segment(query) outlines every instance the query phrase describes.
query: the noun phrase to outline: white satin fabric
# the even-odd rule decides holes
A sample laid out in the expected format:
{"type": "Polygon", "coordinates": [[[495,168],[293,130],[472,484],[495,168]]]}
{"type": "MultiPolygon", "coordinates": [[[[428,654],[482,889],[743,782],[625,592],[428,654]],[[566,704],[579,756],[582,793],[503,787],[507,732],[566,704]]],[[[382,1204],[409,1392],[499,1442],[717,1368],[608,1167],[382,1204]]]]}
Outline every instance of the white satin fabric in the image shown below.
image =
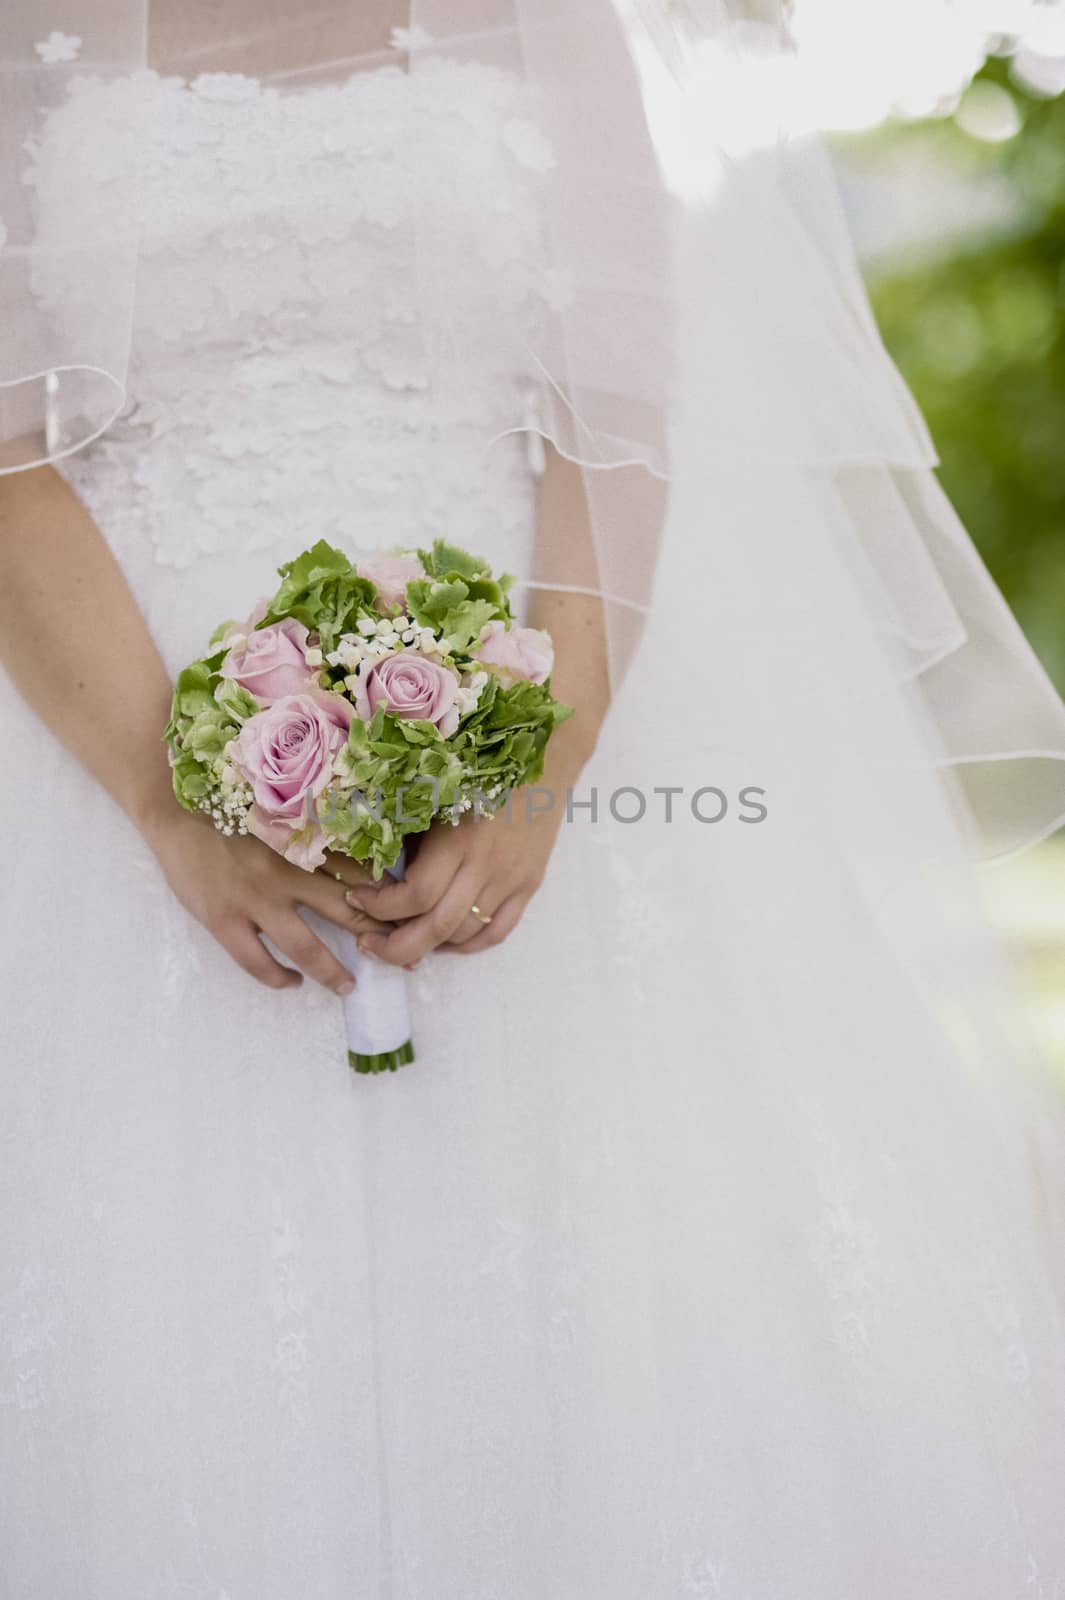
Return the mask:
{"type": "MultiPolygon", "coordinates": [[[[724,332],[718,296],[693,297],[674,438],[674,489],[654,616],[576,798],[598,804],[563,827],[550,877],[510,942],[475,961],[433,956],[413,978],[418,1063],[376,1080],[348,1072],[339,1004],[325,993],[270,994],[239,972],[171,897],[141,840],[6,687],[5,877],[0,936],[9,987],[0,1110],[0,1597],[9,1600],[623,1600],[968,1600],[1057,1594],[1065,1584],[1062,1112],[1043,1087],[962,875],[960,831],[906,639],[869,623],[867,571],[848,542],[842,496],[867,484],[926,494],[919,465],[751,460],[720,446],[703,380],[724,332]],[[739,799],[763,789],[764,822],[739,799]]],[[[550,292],[534,226],[543,150],[505,75],[486,63],[447,67],[448,86],[386,70],[277,103],[248,78],[178,88],[152,76],[110,85],[116,129],[136,125],[138,159],[163,170],[167,205],[146,205],[129,416],[64,468],[113,544],[171,667],[195,653],[212,624],[266,592],[299,527],[377,544],[446,532],[530,577],[536,490],[523,439],[477,440],[520,396],[528,372],[499,364],[479,274],[505,266],[522,316],[550,292]],[[417,316],[396,215],[440,163],[453,237],[432,304],[461,328],[465,383],[424,382],[401,337],[417,316]],[[327,208],[303,201],[325,174],[306,153],[312,135],[324,152],[360,151],[327,208]]],[[[141,166],[107,165],[99,115],[64,136],[96,166],[101,199],[137,188],[141,166]]],[[[726,263],[736,240],[706,214],[683,248],[726,263]]]]}

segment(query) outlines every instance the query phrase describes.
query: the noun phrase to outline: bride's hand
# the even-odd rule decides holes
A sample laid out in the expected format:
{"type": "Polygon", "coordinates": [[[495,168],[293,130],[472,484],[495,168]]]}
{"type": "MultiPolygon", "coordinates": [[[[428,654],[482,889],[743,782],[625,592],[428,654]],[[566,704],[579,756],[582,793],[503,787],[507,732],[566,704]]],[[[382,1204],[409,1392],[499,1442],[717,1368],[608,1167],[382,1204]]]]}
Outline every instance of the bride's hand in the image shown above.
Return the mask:
{"type": "Polygon", "coordinates": [[[376,923],[372,932],[360,935],[359,947],[389,963],[410,967],[435,948],[470,955],[500,944],[516,926],[544,876],[564,811],[559,806],[527,816],[523,792],[513,794],[510,813],[501,813],[491,820],[468,815],[456,826],[441,822],[419,837],[416,853],[402,882],[353,889],[347,896],[353,907],[370,912],[376,923]],[[379,925],[385,920],[399,925],[390,930],[379,925]]]}
{"type": "Polygon", "coordinates": [[[410,967],[433,948],[471,955],[500,944],[513,931],[544,876],[565,810],[564,797],[593,752],[611,697],[604,609],[582,470],[548,445],[546,470],[540,486],[537,552],[542,573],[566,577],[575,591],[533,588],[527,621],[550,632],[557,646],[551,692],[578,711],[552,734],[542,783],[556,800],[549,811],[536,810],[533,790],[514,792],[510,809],[490,821],[465,817],[458,826],[438,822],[419,837],[402,884],[384,883],[352,891],[353,904],[397,925],[359,936],[361,948],[387,962],[410,967]]]}
{"type": "Polygon", "coordinates": [[[263,933],[306,974],[341,996],[352,992],[355,980],[298,913],[302,904],[330,921],[355,933],[375,923],[345,901],[345,890],[369,877],[365,869],[345,858],[329,855],[327,867],[314,873],[296,867],[252,836],[225,837],[204,817],[182,811],[171,803],[164,814],[143,831],[177,897],[245,971],[264,985],[277,989],[299,986],[302,976],[273,958],[258,935],[263,933]]]}

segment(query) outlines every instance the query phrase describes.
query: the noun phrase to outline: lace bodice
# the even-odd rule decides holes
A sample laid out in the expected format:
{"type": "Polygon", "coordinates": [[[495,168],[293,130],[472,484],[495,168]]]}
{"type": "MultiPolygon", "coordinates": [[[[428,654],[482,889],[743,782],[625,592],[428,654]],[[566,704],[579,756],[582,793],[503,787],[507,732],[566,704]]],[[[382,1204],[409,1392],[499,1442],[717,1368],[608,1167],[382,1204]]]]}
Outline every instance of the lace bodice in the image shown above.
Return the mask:
{"type": "Polygon", "coordinates": [[[80,254],[62,248],[101,209],[139,220],[140,257],[128,407],[104,438],[62,467],[134,574],[135,587],[154,586],[137,554],[147,534],[157,570],[268,551],[263,573],[313,535],[369,547],[421,541],[443,531],[512,570],[528,562],[533,488],[528,449],[515,430],[530,418],[533,367],[515,356],[560,290],[545,266],[540,190],[553,157],[513,78],[489,67],[440,61],[409,75],[397,64],[357,75],[342,83],[283,93],[246,76],[209,73],[190,82],[145,70],[115,83],[79,76],[34,149],[27,179],[37,189],[42,243],[54,245],[34,287],[46,305],[76,314],[85,296],[103,292],[80,254]],[[69,184],[71,162],[84,180],[69,184]]]}

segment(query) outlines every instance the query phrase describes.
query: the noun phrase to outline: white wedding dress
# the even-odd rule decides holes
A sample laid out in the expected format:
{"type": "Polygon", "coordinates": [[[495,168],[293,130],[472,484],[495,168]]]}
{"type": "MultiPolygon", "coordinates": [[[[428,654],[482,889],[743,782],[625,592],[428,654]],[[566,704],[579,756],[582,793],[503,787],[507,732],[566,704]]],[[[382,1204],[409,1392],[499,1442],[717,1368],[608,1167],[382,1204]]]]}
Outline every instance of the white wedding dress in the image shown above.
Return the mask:
{"type": "MultiPolygon", "coordinates": [[[[347,1070],[340,1004],[326,992],[269,993],[244,976],[170,895],[147,846],[5,684],[4,1065],[0,1081],[0,1597],[9,1600],[998,1600],[1065,1593],[1063,1371],[1038,1094],[1010,1093],[980,1055],[970,1076],[920,991],[884,957],[884,934],[827,855],[793,850],[793,833],[576,818],[562,832],[549,880],[510,941],[475,961],[433,956],[411,980],[418,1062],[376,1079],[347,1070]],[[744,877],[755,860],[780,897],[752,900],[744,877]]],[[[315,536],[367,548],[447,536],[528,577],[537,485],[524,436],[504,433],[530,379],[497,359],[489,306],[505,284],[517,318],[551,301],[536,247],[544,143],[503,73],[444,62],[414,79],[392,68],[290,95],[219,74],[187,84],[148,73],[73,95],[33,160],[45,224],[76,230],[76,213],[47,218],[50,164],[82,163],[81,204],[99,209],[144,183],[131,404],[113,429],[62,467],[114,548],[171,669],[198,655],[211,629],[272,589],[274,567],[315,536]],[[462,352],[426,377],[406,216],[438,207],[456,252],[440,262],[430,339],[462,352]]],[[[641,669],[620,697],[584,789],[631,782],[643,728],[658,782],[685,781],[691,752],[645,715],[659,690],[641,669]]],[[[705,783],[759,781],[723,758],[705,783]]],[[[63,616],[42,620],[61,649],[63,616]]]]}

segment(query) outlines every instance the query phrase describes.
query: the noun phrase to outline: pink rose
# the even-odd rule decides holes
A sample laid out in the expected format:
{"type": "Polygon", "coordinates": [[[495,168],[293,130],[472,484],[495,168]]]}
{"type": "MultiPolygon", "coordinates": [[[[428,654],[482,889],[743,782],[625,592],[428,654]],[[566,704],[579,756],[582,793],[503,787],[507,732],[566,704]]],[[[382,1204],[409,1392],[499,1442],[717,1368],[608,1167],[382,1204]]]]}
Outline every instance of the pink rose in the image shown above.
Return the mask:
{"type": "Polygon", "coordinates": [[[406,607],[406,587],[409,582],[426,577],[420,560],[415,555],[380,552],[370,555],[356,564],[357,575],[373,583],[377,593],[378,609],[387,613],[393,606],[406,607]]]}
{"type": "Polygon", "coordinates": [[[269,821],[284,821],[294,831],[313,816],[313,802],[331,782],[334,759],[345,743],[354,714],[351,704],[338,693],[314,691],[285,697],[247,720],[233,744],[232,758],[252,787],[255,803],[269,821]]]}
{"type": "Polygon", "coordinates": [[[525,627],[513,627],[507,630],[501,622],[493,622],[483,631],[481,644],[474,653],[477,659],[494,671],[507,688],[517,681],[526,681],[541,685],[549,677],[554,664],[553,645],[549,634],[542,630],[525,627]]]}
{"type": "Polygon", "coordinates": [[[328,838],[316,818],[294,831],[286,822],[270,820],[257,805],[252,805],[247,817],[247,831],[303,870],[312,871],[325,863],[328,838]]]}
{"type": "Polygon", "coordinates": [[[308,636],[308,628],[294,619],[286,618],[279,622],[250,632],[244,642],[233,644],[219,669],[222,676],[235,681],[265,707],[289,695],[299,694],[317,684],[317,672],[308,666],[305,659],[308,636]]]}
{"type": "Polygon", "coordinates": [[[270,608],[271,598],[267,597],[259,601],[246,621],[229,623],[219,642],[228,649],[238,640],[241,644],[267,613],[270,608]]]}
{"type": "Polygon", "coordinates": [[[455,703],[458,687],[457,676],[440,664],[417,651],[401,651],[382,658],[359,672],[355,690],[355,703],[359,718],[368,722],[378,709],[386,709],[401,719],[430,721],[448,738],[455,730],[460,716],[455,703]]]}

